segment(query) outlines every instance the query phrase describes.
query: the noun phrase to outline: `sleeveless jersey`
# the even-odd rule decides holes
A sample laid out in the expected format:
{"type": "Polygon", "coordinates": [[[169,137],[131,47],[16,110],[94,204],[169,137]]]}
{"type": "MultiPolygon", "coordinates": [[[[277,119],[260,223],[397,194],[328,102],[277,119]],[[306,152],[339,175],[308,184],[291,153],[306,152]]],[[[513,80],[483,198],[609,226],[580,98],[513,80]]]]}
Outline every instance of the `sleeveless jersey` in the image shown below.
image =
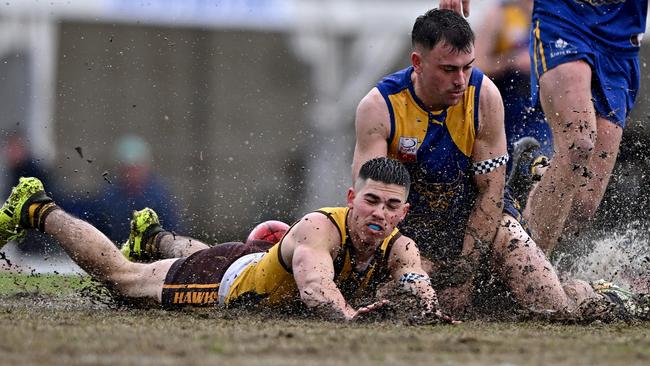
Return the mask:
{"type": "Polygon", "coordinates": [[[627,54],[639,52],[639,40],[636,36],[645,32],[648,1],[644,0],[536,0],[534,4],[533,17],[544,15],[556,18],[568,26],[568,31],[579,29],[598,44],[604,46],[607,51],[627,54]]]}
{"type": "MultiPolygon", "coordinates": [[[[280,250],[283,240],[275,245],[256,263],[252,263],[244,269],[234,282],[225,299],[225,305],[235,306],[240,304],[261,303],[268,305],[278,305],[289,304],[299,298],[297,287],[291,270],[283,260],[280,254],[280,250]]],[[[347,300],[368,293],[374,292],[376,286],[389,278],[388,259],[393,243],[401,236],[397,228],[387,237],[377,249],[373,258],[365,270],[359,273],[354,270],[354,251],[348,230],[346,220],[350,208],[344,207],[324,208],[315,211],[327,216],[338,229],[341,238],[340,249],[334,261],[335,276],[334,282],[347,300]]]]}
{"type": "Polygon", "coordinates": [[[414,68],[410,67],[386,77],[376,85],[386,102],[389,110],[391,126],[388,142],[388,156],[402,161],[411,175],[412,184],[408,200],[411,206],[409,213],[399,228],[404,234],[414,239],[423,255],[430,259],[440,259],[459,255],[461,251],[467,220],[473,208],[477,192],[471,175],[471,158],[478,124],[479,94],[484,73],[473,67],[468,86],[461,101],[457,104],[440,111],[429,112],[415,94],[411,76],[414,68]]]}

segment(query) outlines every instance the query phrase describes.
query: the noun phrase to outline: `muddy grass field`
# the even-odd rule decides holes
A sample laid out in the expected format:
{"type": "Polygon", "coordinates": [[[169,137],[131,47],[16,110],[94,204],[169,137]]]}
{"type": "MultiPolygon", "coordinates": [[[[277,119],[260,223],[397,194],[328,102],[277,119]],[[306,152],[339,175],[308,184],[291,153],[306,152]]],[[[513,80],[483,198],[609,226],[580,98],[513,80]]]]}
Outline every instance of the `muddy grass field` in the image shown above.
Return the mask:
{"type": "Polygon", "coordinates": [[[410,326],[386,321],[355,324],[342,324],[308,320],[302,317],[276,316],[265,313],[237,313],[219,310],[176,312],[137,309],[119,305],[107,298],[102,290],[85,278],[72,276],[33,276],[2,274],[0,278],[0,365],[317,365],[454,365],[458,364],[481,365],[650,365],[650,323],[571,325],[554,324],[547,322],[490,322],[472,321],[457,325],[410,326]]]}

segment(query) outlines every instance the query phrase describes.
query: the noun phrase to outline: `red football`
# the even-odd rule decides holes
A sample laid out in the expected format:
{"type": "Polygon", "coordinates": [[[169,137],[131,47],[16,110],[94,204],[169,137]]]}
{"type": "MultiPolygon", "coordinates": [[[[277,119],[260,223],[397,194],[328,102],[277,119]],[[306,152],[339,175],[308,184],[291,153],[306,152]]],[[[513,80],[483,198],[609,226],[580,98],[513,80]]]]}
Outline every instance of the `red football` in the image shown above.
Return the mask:
{"type": "Polygon", "coordinates": [[[274,243],[278,242],[289,228],[290,226],[283,222],[276,220],[269,220],[259,224],[251,231],[246,240],[246,242],[253,240],[262,240],[274,243]]]}

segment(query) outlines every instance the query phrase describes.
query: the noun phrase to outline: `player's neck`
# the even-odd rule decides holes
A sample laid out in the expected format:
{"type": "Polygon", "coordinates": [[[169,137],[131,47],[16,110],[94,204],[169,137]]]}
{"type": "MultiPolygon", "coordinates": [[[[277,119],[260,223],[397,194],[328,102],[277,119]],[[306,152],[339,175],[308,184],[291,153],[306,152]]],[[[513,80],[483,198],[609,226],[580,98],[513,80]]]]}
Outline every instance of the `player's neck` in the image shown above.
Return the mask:
{"type": "Polygon", "coordinates": [[[415,97],[421,101],[427,111],[430,112],[440,111],[446,109],[448,106],[443,103],[433,96],[425,92],[421,82],[414,72],[413,82],[415,97]]]}

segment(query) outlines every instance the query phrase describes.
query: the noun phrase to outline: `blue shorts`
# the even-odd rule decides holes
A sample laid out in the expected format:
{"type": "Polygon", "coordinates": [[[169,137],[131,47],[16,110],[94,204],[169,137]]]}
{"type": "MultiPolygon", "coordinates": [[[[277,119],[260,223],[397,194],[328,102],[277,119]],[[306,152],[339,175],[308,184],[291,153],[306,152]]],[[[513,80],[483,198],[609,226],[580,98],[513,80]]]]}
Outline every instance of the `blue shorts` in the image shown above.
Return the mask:
{"type": "Polygon", "coordinates": [[[592,70],[592,95],[596,113],[623,128],[627,117],[632,109],[639,89],[640,77],[638,55],[634,56],[617,54],[601,47],[590,38],[587,32],[581,32],[579,26],[575,24],[568,24],[557,18],[536,14],[533,18],[530,47],[531,61],[531,93],[533,104],[539,107],[539,79],[543,73],[559,65],[573,61],[582,60],[588,63],[592,70]]]}

